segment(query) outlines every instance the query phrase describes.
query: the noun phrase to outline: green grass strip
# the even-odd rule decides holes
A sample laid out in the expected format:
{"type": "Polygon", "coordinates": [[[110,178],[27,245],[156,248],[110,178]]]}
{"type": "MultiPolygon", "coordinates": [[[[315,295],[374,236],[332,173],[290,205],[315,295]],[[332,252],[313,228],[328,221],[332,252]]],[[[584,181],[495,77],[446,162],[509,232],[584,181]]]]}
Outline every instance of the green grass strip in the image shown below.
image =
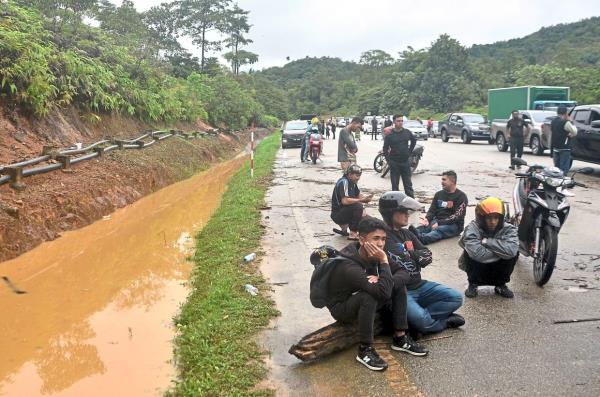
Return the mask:
{"type": "Polygon", "coordinates": [[[257,147],[255,158],[255,179],[249,179],[249,161],[231,178],[219,208],[208,223],[197,236],[197,249],[194,258],[195,266],[191,279],[191,293],[175,321],[179,331],[175,341],[175,360],[180,374],[168,396],[258,396],[271,395],[269,391],[253,389],[266,374],[262,351],[255,341],[257,334],[277,312],[272,301],[265,293],[268,287],[254,264],[242,264],[244,256],[259,249],[262,233],[260,208],[264,203],[264,197],[273,175],[273,165],[280,142],[280,134],[273,134],[264,139],[257,147]],[[245,284],[252,284],[261,291],[256,297],[251,295],[243,289],[245,284]]]}

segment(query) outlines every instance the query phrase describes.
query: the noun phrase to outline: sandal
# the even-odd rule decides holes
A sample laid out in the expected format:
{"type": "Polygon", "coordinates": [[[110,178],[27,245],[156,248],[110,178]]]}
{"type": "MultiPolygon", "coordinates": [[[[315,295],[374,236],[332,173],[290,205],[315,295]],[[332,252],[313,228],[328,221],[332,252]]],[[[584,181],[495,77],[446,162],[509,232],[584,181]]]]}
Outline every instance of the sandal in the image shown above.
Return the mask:
{"type": "Polygon", "coordinates": [[[345,237],[349,236],[349,233],[347,231],[335,228],[333,228],[333,232],[345,237]]]}

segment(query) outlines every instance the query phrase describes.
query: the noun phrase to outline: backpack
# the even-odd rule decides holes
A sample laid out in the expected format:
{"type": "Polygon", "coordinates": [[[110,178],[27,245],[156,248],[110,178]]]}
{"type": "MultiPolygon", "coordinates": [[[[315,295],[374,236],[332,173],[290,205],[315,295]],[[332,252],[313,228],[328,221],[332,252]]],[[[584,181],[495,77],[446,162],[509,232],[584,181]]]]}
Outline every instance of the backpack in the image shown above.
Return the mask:
{"type": "Polygon", "coordinates": [[[328,285],[331,274],[336,265],[342,261],[350,259],[342,256],[340,252],[331,246],[324,245],[314,250],[311,254],[310,261],[315,267],[312,274],[310,284],[310,300],[312,305],[317,308],[322,308],[328,305],[328,285]]]}

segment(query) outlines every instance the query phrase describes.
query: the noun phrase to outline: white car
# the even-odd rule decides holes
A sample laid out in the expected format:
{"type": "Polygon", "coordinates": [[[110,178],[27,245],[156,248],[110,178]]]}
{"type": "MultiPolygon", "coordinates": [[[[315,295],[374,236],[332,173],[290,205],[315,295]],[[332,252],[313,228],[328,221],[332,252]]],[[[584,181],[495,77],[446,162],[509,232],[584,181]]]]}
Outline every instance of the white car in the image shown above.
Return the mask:
{"type": "Polygon", "coordinates": [[[403,127],[408,129],[414,134],[417,139],[427,140],[428,138],[427,130],[425,125],[415,120],[407,120],[406,122],[405,120],[403,127]]]}

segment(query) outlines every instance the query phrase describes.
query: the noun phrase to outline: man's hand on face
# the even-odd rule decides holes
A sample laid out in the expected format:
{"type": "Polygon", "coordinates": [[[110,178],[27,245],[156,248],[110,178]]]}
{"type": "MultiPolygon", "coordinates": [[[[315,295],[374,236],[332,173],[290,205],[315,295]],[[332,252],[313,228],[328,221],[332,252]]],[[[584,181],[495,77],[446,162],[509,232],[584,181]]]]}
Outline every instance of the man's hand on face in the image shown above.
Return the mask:
{"type": "Polygon", "coordinates": [[[369,283],[377,283],[379,279],[379,277],[375,275],[369,275],[367,278],[369,283]]]}
{"type": "Polygon", "coordinates": [[[364,243],[364,248],[369,258],[374,259],[381,263],[388,263],[387,256],[384,251],[373,243],[369,242],[364,243]]]}

